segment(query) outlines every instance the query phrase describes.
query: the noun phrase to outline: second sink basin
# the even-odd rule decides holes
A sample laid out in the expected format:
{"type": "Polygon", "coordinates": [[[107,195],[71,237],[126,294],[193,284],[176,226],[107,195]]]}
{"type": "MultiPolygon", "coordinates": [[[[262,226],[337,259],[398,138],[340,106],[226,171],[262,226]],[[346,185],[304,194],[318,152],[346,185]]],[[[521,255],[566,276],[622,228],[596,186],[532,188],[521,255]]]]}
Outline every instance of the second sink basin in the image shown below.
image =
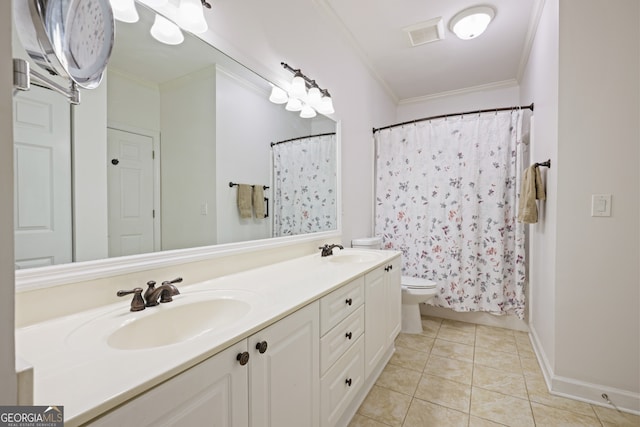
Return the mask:
{"type": "Polygon", "coordinates": [[[110,347],[125,350],[145,349],[178,343],[198,336],[224,326],[248,313],[251,305],[241,300],[220,298],[201,301],[170,307],[141,318],[135,319],[119,328],[108,337],[107,342],[110,347]]]}

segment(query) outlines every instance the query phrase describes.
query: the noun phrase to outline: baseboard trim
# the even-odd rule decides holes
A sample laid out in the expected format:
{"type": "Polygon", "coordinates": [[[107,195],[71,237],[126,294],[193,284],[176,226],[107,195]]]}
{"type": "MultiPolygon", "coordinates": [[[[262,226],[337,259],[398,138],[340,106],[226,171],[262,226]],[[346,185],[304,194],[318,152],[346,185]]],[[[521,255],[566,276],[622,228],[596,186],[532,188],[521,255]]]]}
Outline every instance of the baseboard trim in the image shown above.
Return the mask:
{"type": "Polygon", "coordinates": [[[640,415],[640,393],[636,393],[603,385],[590,383],[553,374],[553,369],[542,347],[541,343],[534,327],[530,324],[530,330],[529,337],[541,369],[550,394],[580,401],[591,404],[618,410],[636,415],[640,415]],[[612,404],[603,399],[602,394],[607,394],[609,400],[612,404]]]}

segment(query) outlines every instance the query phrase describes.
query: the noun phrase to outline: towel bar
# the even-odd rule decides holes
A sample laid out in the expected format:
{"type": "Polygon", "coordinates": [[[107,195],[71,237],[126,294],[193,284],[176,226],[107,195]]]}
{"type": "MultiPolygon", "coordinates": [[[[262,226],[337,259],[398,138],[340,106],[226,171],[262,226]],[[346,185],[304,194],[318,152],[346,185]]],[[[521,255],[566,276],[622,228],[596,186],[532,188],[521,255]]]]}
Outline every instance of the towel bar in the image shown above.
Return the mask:
{"type": "MultiPolygon", "coordinates": [[[[240,185],[241,184],[237,183],[229,182],[229,187],[232,187],[240,185]]],[[[263,186],[263,190],[269,189],[271,187],[267,186],[263,186]]],[[[253,187],[255,187],[255,185],[250,185],[253,187]]]]}
{"type": "Polygon", "coordinates": [[[551,167],[551,163],[550,159],[546,161],[538,163],[538,162],[533,165],[537,167],[543,166],[541,167],[546,167],[550,168],[551,167]]]}

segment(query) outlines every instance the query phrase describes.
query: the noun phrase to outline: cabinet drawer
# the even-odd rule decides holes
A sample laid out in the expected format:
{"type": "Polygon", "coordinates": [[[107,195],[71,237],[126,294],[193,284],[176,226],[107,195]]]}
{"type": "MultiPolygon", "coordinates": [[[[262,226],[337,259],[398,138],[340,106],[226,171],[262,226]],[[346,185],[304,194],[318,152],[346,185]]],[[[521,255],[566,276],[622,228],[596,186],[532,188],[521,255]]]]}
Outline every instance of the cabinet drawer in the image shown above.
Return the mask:
{"type": "Polygon", "coordinates": [[[364,306],[361,305],[358,309],[323,336],[320,341],[320,360],[321,374],[323,374],[330,368],[333,363],[339,359],[346,350],[352,346],[364,331],[364,306]]]}
{"type": "Polygon", "coordinates": [[[364,334],[354,344],[329,370],[325,376],[321,378],[321,426],[334,426],[343,413],[362,386],[364,381],[364,334]]]}
{"type": "Polygon", "coordinates": [[[363,304],[364,300],[364,277],[361,277],[334,291],[320,300],[320,335],[323,335],[352,313],[356,311],[359,306],[363,304]]]}

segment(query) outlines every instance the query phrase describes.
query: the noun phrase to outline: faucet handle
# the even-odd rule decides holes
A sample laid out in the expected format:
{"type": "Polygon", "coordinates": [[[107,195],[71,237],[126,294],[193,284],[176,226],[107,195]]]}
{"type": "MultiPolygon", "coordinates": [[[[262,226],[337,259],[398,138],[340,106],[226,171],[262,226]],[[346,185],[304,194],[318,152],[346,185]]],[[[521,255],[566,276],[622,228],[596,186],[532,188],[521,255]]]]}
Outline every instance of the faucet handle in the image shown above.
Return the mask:
{"type": "Polygon", "coordinates": [[[172,284],[179,283],[183,281],[182,277],[178,277],[174,279],[169,281],[163,281],[162,284],[172,284]]]}
{"type": "Polygon", "coordinates": [[[142,297],[143,288],[138,287],[131,290],[120,290],[117,292],[117,296],[120,297],[134,293],[133,298],[131,302],[130,311],[134,312],[144,310],[145,306],[144,301],[142,297]]]}

